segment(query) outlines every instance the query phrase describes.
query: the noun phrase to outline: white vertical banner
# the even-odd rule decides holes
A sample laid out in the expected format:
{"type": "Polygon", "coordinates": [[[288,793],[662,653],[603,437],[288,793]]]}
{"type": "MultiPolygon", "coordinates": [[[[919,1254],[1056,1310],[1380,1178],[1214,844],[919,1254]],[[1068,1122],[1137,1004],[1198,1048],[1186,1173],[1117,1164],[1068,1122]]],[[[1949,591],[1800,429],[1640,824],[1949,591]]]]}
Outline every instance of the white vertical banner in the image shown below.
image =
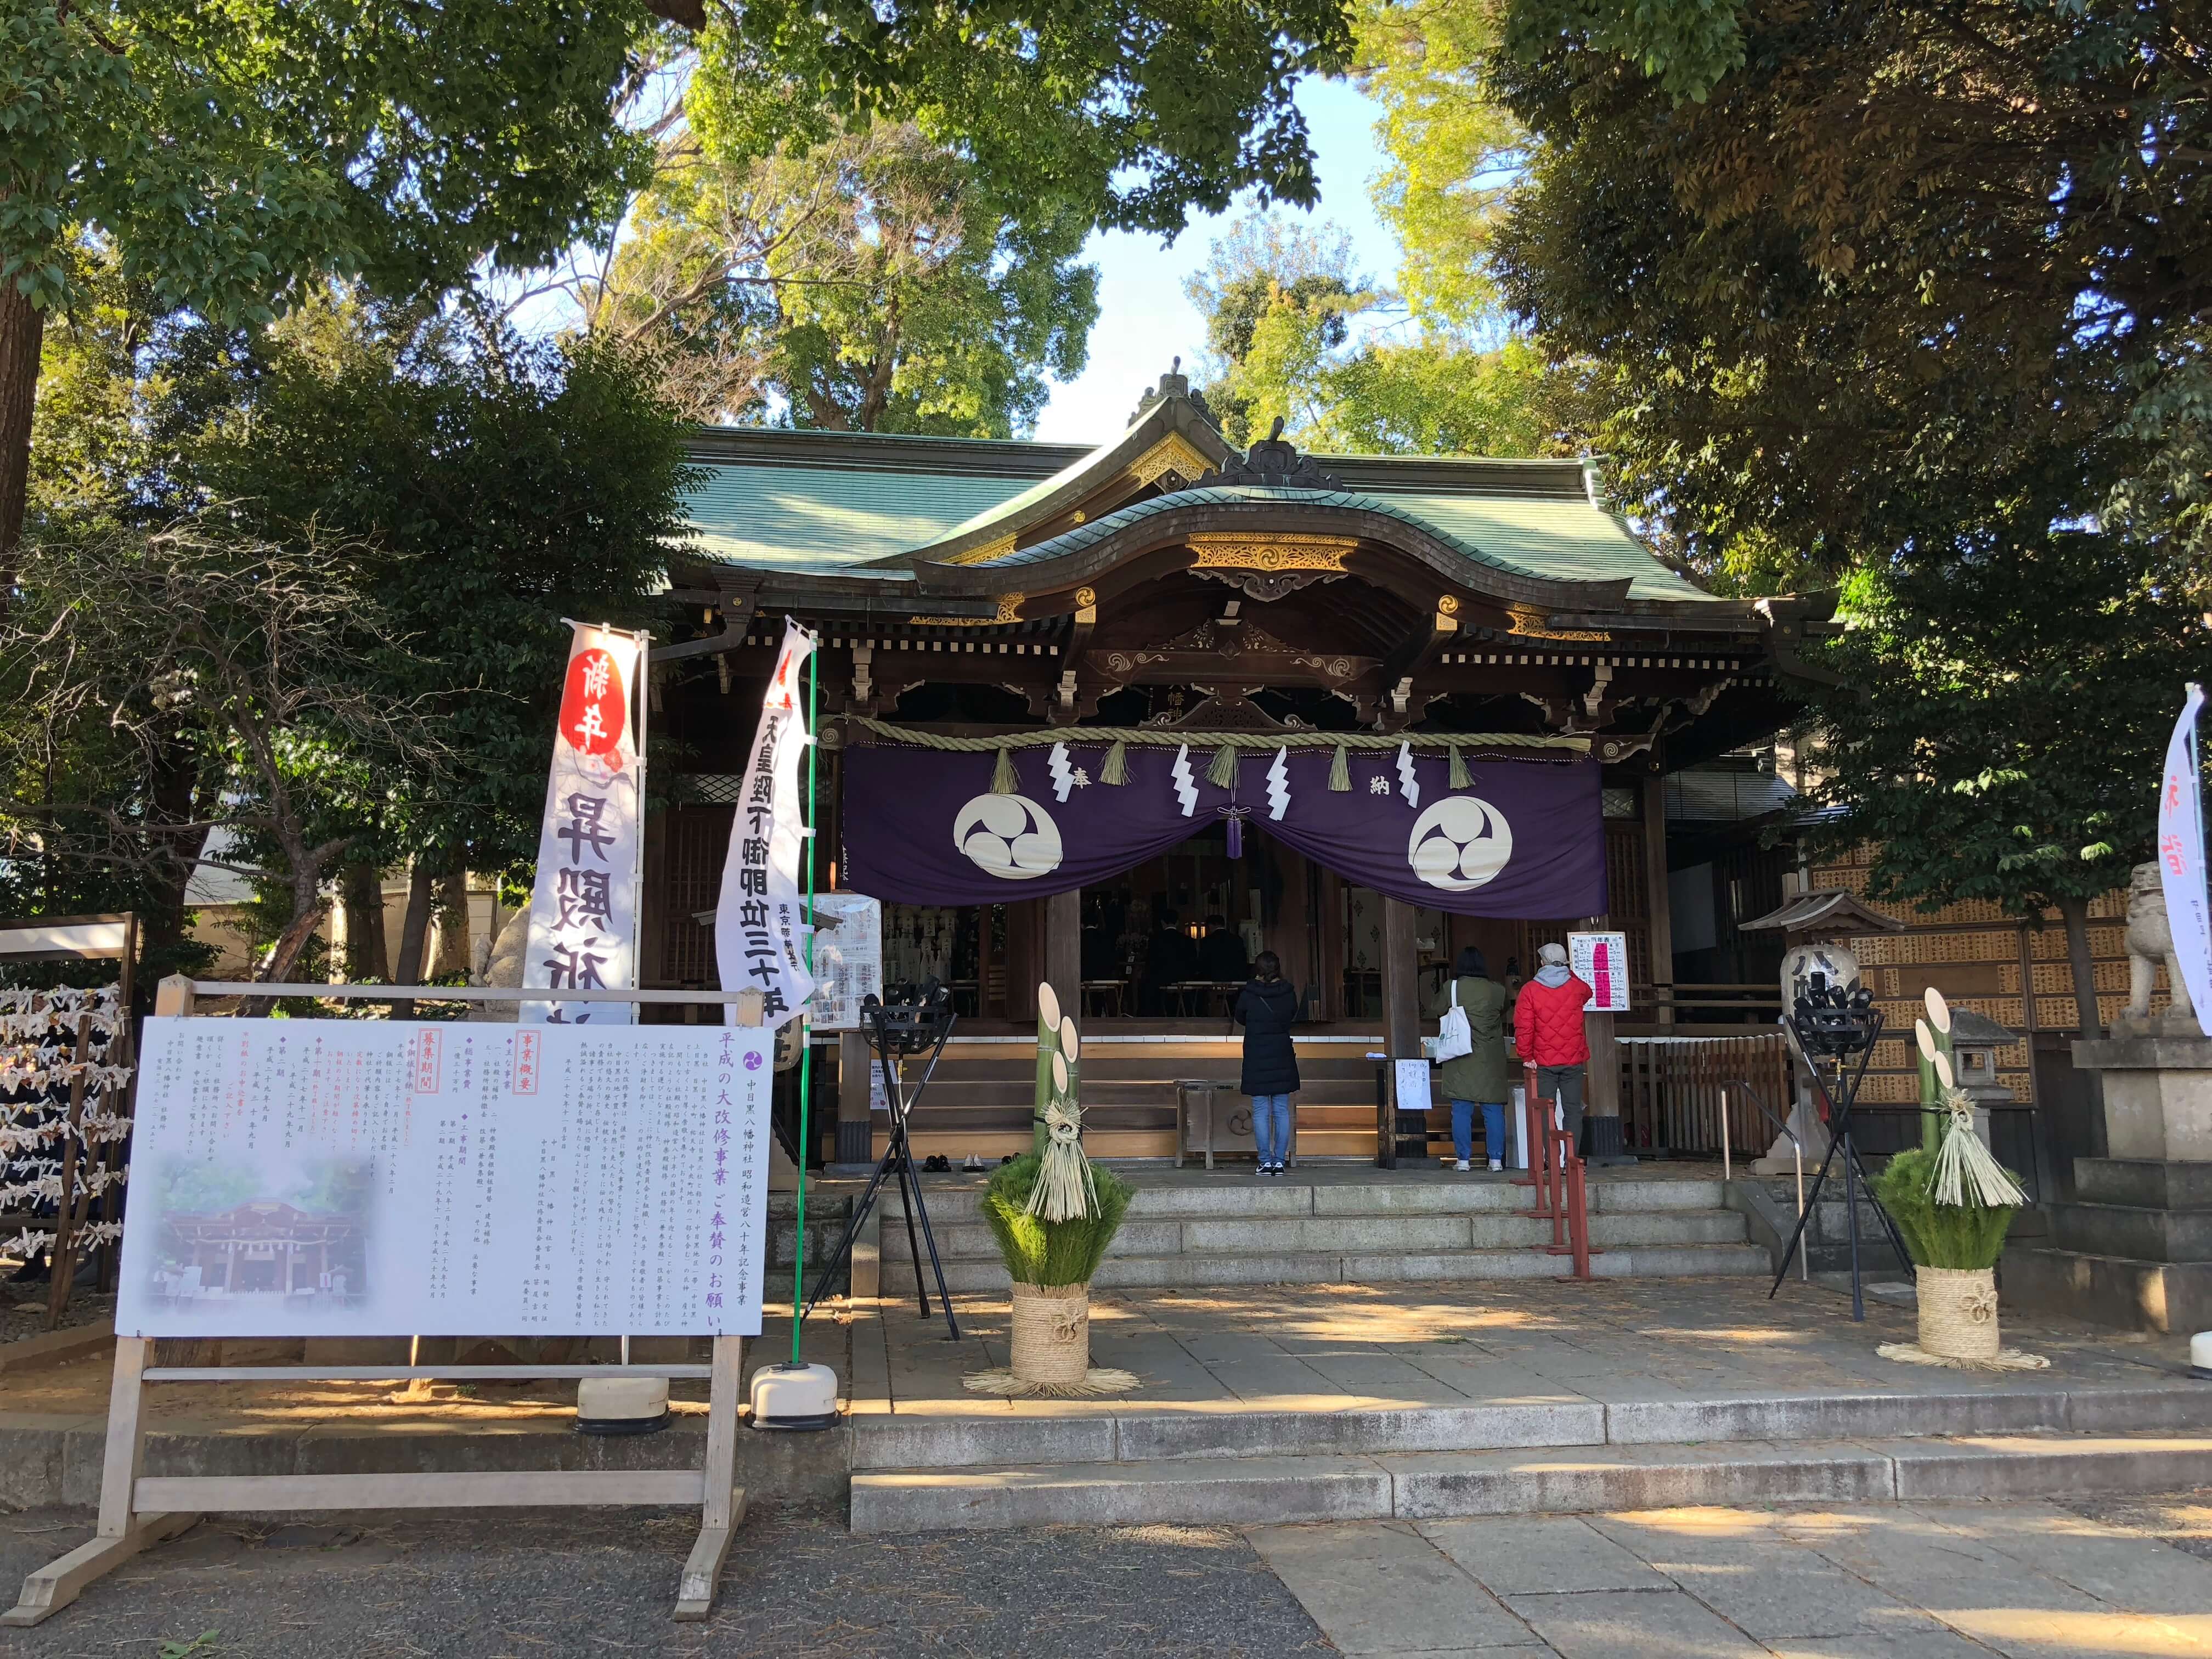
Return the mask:
{"type": "MultiPolygon", "coordinates": [[[[640,665],[641,635],[575,623],[560,707],[533,890],[522,984],[550,991],[632,988],[635,984],[643,777],[631,700],[640,665]]],[[[519,1005],[521,1023],[634,1024],[635,1006],[616,1003],[562,1003],[550,999],[519,1005]]]]}
{"type": "Polygon", "coordinates": [[[805,665],[817,642],[814,635],[787,618],[786,633],[764,699],[732,824],[716,912],[715,944],[720,980],[724,991],[757,988],[763,993],[763,1022],[773,1029],[795,1016],[814,990],[815,981],[805,967],[805,923],[799,864],[809,829],[803,823],[798,768],[812,738],[805,724],[802,687],[805,665]]]}
{"type": "Polygon", "coordinates": [[[2185,704],[2171,736],[2160,793],[2157,839],[2159,868],[2175,957],[2200,1030],[2212,1036],[2212,902],[2208,901],[2205,835],[2196,726],[2205,699],[2201,685],[2188,684],[2185,704]]]}

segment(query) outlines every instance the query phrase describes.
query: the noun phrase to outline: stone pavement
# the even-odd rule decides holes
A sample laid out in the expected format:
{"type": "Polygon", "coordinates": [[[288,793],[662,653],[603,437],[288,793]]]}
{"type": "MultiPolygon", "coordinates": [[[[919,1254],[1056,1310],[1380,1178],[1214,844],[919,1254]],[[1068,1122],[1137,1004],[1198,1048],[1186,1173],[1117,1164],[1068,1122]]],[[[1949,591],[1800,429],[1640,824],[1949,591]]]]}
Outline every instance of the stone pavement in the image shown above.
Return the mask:
{"type": "MultiPolygon", "coordinates": [[[[1803,1509],[1713,1509],[1449,1522],[1255,1528],[1161,1526],[853,1536],[826,1510],[769,1505],[744,1523],[710,1620],[678,1626],[666,1615],[695,1517],[672,1511],[419,1513],[266,1521],[220,1516],[130,1564],[44,1626],[0,1633],[0,1659],[103,1659],[169,1651],[202,1659],[499,1659],[589,1654],[840,1659],[1251,1659],[1350,1654],[1358,1659],[1712,1659],[1774,1654],[1797,1659],[2067,1659],[2067,1656],[2196,1656],[2212,1652],[2212,1492],[2121,1504],[1960,1504],[1803,1509]]],[[[47,1511],[0,1516],[0,1583],[86,1535],[82,1514],[47,1511]]]]}
{"type": "Polygon", "coordinates": [[[1547,1280],[1131,1290],[1093,1292],[1092,1363],[1135,1372],[1139,1388],[1107,1401],[1002,1401],[971,1394],[962,1383],[966,1373],[1007,1362],[1008,1304],[1002,1295],[955,1296],[964,1340],[947,1341],[943,1318],[919,1319],[913,1303],[883,1302],[876,1320],[854,1326],[855,1412],[890,1419],[1129,1419],[1175,1414],[1332,1413],[1425,1407],[1541,1407],[1596,1419],[1604,1407],[1633,1407],[1656,1420],[1698,1402],[1847,1395],[2020,1396],[2077,1391],[2164,1389],[2189,1394],[2185,1339],[2132,1335],[2075,1323],[2006,1318],[2006,1342],[2051,1358],[2047,1371],[1990,1375],[1916,1367],[1880,1358],[1877,1345],[1913,1338],[1911,1310],[1873,1300],[1864,1325],[1850,1322],[1848,1300],[1825,1287],[1790,1279],[1770,1302],[1765,1281],[1723,1278],[1577,1283],[1547,1280]]]}
{"type": "Polygon", "coordinates": [[[969,1393],[964,1374],[1005,1360],[1006,1311],[996,1298],[957,1298],[967,1334],[956,1344],[906,1304],[854,1320],[850,1521],[854,1530],[1394,1520],[1656,1508],[1693,1504],[1839,1503],[2154,1491],[2212,1480],[2212,1389],[2189,1376],[2181,1345],[2075,1326],[2008,1324],[2008,1340],[2051,1358],[2047,1370],[1990,1374],[1920,1367],[1880,1358],[1878,1345],[1912,1334],[1911,1312],[1877,1303],[1860,1325],[1836,1292],[1791,1282],[1770,1303],[1762,1283],[1710,1279],[1418,1283],[1095,1292],[1092,1358],[1136,1373],[1139,1386],[1118,1398],[1007,1400],[969,1393]]]}
{"type": "MultiPolygon", "coordinates": [[[[1712,1659],[1770,1655],[1797,1659],[1966,1659],[1966,1656],[2212,1655],[2212,1563],[2141,1531],[2051,1504],[1966,1503],[1806,1510],[1709,1508],[1572,1516],[1509,1517],[1250,1528],[1246,1534],[1340,1651],[1365,1659],[1474,1659],[1474,1655],[1556,1654],[1565,1659],[1712,1659]]],[[[2199,1531],[2212,1512],[2185,1503],[2199,1531]]]]}

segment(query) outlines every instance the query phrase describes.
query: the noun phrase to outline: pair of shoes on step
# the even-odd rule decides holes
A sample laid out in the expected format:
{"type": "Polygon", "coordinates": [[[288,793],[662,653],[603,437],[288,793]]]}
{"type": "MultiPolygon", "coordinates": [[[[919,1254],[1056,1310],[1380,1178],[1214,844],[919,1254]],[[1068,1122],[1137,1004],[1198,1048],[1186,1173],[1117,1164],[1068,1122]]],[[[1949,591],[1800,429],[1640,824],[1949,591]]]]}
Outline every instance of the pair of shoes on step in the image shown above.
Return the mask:
{"type": "Polygon", "coordinates": [[[1488,1168],[1491,1172],[1502,1172],[1504,1166],[1502,1160],[1494,1158],[1488,1160],[1488,1168]]]}
{"type": "Polygon", "coordinates": [[[1284,1165],[1278,1163],[1263,1163],[1258,1165],[1255,1173],[1263,1176],[1280,1176],[1284,1170],[1284,1165]]]}

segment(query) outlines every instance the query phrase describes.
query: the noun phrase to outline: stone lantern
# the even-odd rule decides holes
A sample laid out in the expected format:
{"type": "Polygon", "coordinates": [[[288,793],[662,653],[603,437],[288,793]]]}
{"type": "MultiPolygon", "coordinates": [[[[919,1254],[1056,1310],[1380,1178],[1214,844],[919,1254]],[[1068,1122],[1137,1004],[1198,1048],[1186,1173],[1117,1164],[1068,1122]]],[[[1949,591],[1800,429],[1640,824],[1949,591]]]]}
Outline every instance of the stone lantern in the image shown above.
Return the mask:
{"type": "Polygon", "coordinates": [[[1951,1008],[1949,1040],[1954,1085],[1975,1103],[1974,1131],[1985,1146],[1990,1146],[1990,1109],[2009,1103],[2014,1098],[2014,1092],[1998,1080],[1997,1050],[2017,1040],[2017,1034],[1994,1020],[1972,1010],[1951,1008]]]}

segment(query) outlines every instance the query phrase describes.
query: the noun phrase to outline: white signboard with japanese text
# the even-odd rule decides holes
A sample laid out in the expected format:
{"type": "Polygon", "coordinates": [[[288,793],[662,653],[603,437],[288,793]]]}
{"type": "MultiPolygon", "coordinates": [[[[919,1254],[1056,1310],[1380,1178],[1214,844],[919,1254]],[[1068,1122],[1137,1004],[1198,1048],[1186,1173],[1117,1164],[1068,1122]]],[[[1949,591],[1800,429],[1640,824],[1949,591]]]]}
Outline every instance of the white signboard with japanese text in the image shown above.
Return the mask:
{"type": "MultiPolygon", "coordinates": [[[[641,840],[642,769],[631,705],[641,636],[576,623],[563,685],[532,896],[522,985],[554,990],[635,987],[641,840]]],[[[616,1003],[562,1004],[552,1000],[520,1004],[521,1023],[630,1024],[635,1017],[633,1006],[616,1003]]]]}
{"type": "Polygon", "coordinates": [[[149,1019],[137,1091],[131,1223],[125,1237],[115,1329],[136,1336],[478,1334],[757,1334],[761,1328],[772,1036],[765,1029],[665,1024],[624,1026],[190,1018],[149,1019]]]}
{"type": "Polygon", "coordinates": [[[1592,997],[1584,1007],[1588,1012],[1625,1012],[1630,1009],[1626,934],[1621,932],[1569,933],[1566,939],[1571,971],[1592,988],[1592,997]]]}
{"type": "Polygon", "coordinates": [[[1431,1106],[1431,1063],[1425,1060],[1401,1060],[1394,1061],[1396,1109],[1401,1112],[1425,1113],[1431,1106]]]}
{"type": "Polygon", "coordinates": [[[878,899],[850,892],[817,893],[814,899],[815,928],[812,935],[813,971],[817,983],[807,1008],[811,1025],[820,1030],[860,1030],[862,999],[884,994],[882,906],[878,899]]]}

